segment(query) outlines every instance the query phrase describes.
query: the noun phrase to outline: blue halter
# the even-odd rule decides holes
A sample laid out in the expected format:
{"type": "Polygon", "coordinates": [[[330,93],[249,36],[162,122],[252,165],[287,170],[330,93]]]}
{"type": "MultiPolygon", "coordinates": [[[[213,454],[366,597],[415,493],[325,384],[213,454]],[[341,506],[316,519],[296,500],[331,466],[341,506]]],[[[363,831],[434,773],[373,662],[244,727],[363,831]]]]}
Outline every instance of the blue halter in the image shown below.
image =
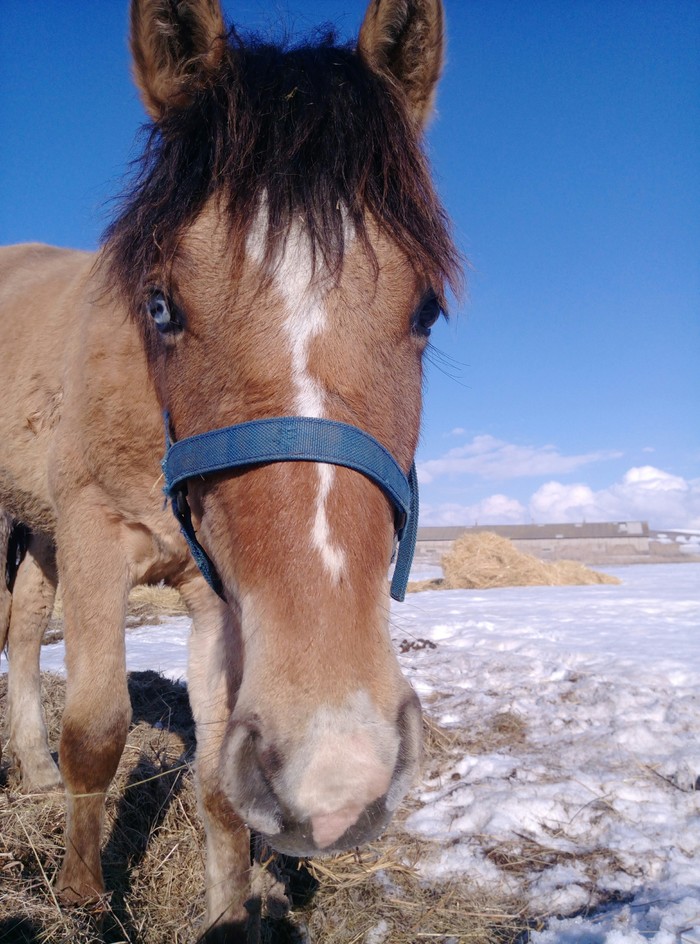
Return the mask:
{"type": "Polygon", "coordinates": [[[165,413],[166,450],[162,465],[165,481],[164,491],[169,498],[193,557],[203,575],[214,591],[224,600],[225,596],[221,579],[213,563],[197,539],[187,498],[187,479],[242,467],[286,461],[319,462],[343,466],[364,474],[382,489],[395,508],[395,528],[398,550],[390,591],[393,599],[403,602],[415,548],[418,518],[418,490],[415,463],[406,475],[391,454],[375,439],[355,426],[320,418],[288,416],[251,421],[211,431],[174,442],[171,437],[169,415],[165,413]]]}

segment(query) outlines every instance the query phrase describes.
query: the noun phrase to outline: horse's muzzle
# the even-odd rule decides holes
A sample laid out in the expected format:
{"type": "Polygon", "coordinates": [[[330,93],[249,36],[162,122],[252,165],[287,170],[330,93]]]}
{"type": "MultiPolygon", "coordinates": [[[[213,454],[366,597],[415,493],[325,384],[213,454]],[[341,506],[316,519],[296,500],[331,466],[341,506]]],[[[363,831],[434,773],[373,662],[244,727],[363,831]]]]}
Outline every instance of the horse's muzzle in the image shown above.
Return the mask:
{"type": "Polygon", "coordinates": [[[272,847],[281,852],[297,856],[325,854],[349,849],[377,837],[383,830],[414,780],[421,752],[421,713],[417,697],[412,693],[400,708],[393,728],[393,738],[387,737],[386,729],[378,740],[371,724],[352,730],[346,728],[339,733],[325,732],[301,739],[295,752],[288,741],[283,748],[266,740],[259,720],[233,721],[222,755],[221,767],[222,785],[230,802],[249,827],[264,835],[272,847]]]}

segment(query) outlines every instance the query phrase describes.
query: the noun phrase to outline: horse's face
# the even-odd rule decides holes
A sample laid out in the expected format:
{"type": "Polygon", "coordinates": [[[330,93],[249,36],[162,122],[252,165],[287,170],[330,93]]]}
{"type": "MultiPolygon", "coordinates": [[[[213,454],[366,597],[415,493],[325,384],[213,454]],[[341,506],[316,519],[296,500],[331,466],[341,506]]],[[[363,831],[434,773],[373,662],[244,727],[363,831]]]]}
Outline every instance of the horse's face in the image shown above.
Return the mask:
{"type": "MultiPolygon", "coordinates": [[[[268,813],[261,819],[259,783],[250,792],[250,764],[261,767],[255,776],[272,787],[285,823],[309,821],[314,844],[323,847],[336,841],[364,810],[380,797],[403,793],[417,761],[419,724],[417,700],[401,675],[389,641],[387,575],[394,535],[394,511],[381,489],[359,473],[330,465],[296,462],[275,464],[189,482],[189,497],[200,538],[216,564],[230,598],[239,606],[244,647],[244,670],[227,746],[232,794],[252,825],[273,834],[268,813]]],[[[269,280],[261,270],[266,226],[262,220],[249,232],[244,263],[233,283],[226,229],[212,204],[184,238],[171,282],[184,329],[166,334],[160,353],[161,396],[170,410],[178,437],[266,416],[316,416],[350,423],[372,434],[409,469],[418,436],[421,389],[421,354],[426,342],[424,322],[438,311],[398,247],[374,234],[379,273],[376,279],[365,249],[351,238],[340,280],[311,279],[311,251],[302,229],[292,231],[269,280]]],[[[289,839],[280,839],[290,851],[300,851],[289,839]]]]}
{"type": "MultiPolygon", "coordinates": [[[[353,845],[377,832],[405,793],[416,767],[420,742],[420,713],[417,698],[402,676],[389,639],[388,569],[394,534],[394,511],[381,490],[361,473],[324,463],[284,462],[189,481],[188,494],[199,539],[215,563],[240,628],[243,664],[221,754],[221,778],[226,796],[247,823],[269,836],[276,847],[297,854],[353,845]]],[[[169,410],[176,439],[254,419],[277,416],[320,416],[357,426],[378,439],[407,471],[413,458],[419,431],[422,353],[439,305],[429,279],[371,208],[349,211],[339,198],[336,210],[342,231],[341,266],[328,272],[303,216],[293,213],[284,237],[273,242],[267,190],[257,195],[254,218],[237,248],[231,237],[230,191],[223,187],[203,202],[180,235],[166,269],[149,272],[144,319],[149,358],[163,408],[169,410]]],[[[400,36],[409,43],[416,28],[430,27],[434,41],[422,85],[413,62],[406,108],[420,124],[439,69],[441,27],[439,2],[415,3],[420,21],[400,36]]],[[[165,114],[163,69],[147,60],[159,26],[138,13],[132,23],[137,76],[155,117],[165,114]]],[[[372,3],[361,37],[362,59],[371,64],[382,56],[400,63],[400,49],[389,56],[384,20],[391,22],[393,3],[372,3]]],[[[211,29],[206,54],[215,56],[220,28],[211,29]]],[[[181,73],[176,89],[179,108],[183,89],[181,73]]],[[[313,187],[314,165],[306,169],[313,187]]],[[[201,5],[210,18],[211,3],[201,5]]]]}

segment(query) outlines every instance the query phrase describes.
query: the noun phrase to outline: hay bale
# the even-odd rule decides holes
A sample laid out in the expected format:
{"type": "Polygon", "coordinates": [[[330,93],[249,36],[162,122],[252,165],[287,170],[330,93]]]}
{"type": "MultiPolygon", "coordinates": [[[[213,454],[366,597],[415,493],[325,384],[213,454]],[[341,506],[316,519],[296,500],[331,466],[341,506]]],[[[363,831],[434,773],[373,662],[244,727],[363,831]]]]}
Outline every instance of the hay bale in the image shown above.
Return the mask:
{"type": "Polygon", "coordinates": [[[545,562],[518,550],[510,540],[490,532],[467,533],[455,541],[450,551],[442,557],[443,581],[422,581],[418,587],[410,585],[409,589],[485,589],[518,586],[552,586],[606,584],[620,584],[619,578],[592,570],[581,563],[566,560],[550,562],[545,562]]]}

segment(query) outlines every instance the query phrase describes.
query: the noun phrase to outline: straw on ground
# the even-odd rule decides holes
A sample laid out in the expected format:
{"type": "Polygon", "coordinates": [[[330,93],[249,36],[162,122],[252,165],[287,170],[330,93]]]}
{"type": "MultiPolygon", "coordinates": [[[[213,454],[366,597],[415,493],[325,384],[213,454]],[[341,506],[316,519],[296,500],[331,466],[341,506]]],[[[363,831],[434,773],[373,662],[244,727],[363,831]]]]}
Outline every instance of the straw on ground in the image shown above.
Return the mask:
{"type": "MultiPolygon", "coordinates": [[[[134,718],[120,767],[108,797],[106,838],[103,855],[107,883],[112,892],[89,909],[59,909],[51,888],[63,851],[63,797],[59,793],[23,795],[15,773],[4,758],[0,784],[0,941],[64,944],[93,944],[97,941],[148,944],[194,944],[203,907],[203,835],[198,819],[191,767],[194,753],[194,729],[185,684],[174,683],[153,672],[133,672],[128,679],[134,718]]],[[[375,939],[383,944],[414,944],[421,940],[459,944],[502,944],[515,941],[527,925],[523,902],[508,893],[505,883],[502,896],[474,887],[464,878],[444,883],[428,883],[420,878],[416,866],[423,853],[423,842],[402,829],[403,813],[382,839],[352,853],[313,861],[293,860],[255,847],[266,868],[275,870],[275,888],[283,881],[291,897],[291,913],[284,917],[278,902],[262,901],[263,942],[282,944],[353,944],[375,939]]],[[[479,740],[425,721],[426,770],[446,769],[465,751],[491,751],[508,737],[523,738],[523,725],[497,716],[480,733],[479,740]]],[[[51,745],[57,745],[65,686],[61,678],[44,673],[42,680],[51,745]]],[[[0,677],[0,713],[5,708],[6,676],[0,677]]]]}
{"type": "Polygon", "coordinates": [[[408,587],[408,591],[415,592],[430,589],[486,589],[517,586],[551,586],[609,584],[619,584],[618,578],[593,570],[578,562],[566,560],[545,562],[518,550],[511,540],[490,532],[482,532],[474,534],[464,534],[455,541],[450,551],[441,557],[444,578],[411,582],[408,587]]]}

